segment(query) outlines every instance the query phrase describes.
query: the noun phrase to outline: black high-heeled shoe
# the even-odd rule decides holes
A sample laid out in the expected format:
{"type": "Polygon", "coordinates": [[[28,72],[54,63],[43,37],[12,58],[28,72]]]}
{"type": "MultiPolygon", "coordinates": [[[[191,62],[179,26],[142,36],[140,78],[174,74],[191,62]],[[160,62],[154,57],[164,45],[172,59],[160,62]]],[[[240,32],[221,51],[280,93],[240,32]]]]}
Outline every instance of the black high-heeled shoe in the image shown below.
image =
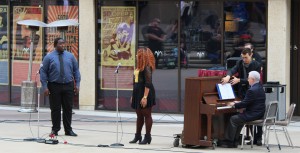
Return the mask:
{"type": "Polygon", "coordinates": [[[141,143],[142,138],[141,134],[135,134],[135,136],[133,140],[128,143],[136,143],[138,140],[140,144],[140,141],[141,143]]]}
{"type": "Polygon", "coordinates": [[[152,139],[151,134],[145,134],[145,135],[144,139],[138,144],[148,144],[146,143],[150,144],[152,139]]]}

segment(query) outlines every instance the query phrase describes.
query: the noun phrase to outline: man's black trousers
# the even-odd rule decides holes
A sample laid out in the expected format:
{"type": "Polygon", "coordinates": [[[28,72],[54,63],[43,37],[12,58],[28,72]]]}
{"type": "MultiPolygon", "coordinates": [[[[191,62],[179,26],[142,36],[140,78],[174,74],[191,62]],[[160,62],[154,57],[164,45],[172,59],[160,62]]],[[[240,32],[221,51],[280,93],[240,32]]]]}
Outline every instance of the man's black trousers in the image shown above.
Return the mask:
{"type": "Polygon", "coordinates": [[[74,83],[72,82],[64,84],[57,83],[53,83],[49,82],[48,84],[48,88],[50,92],[49,98],[50,102],[51,115],[52,123],[52,130],[56,132],[60,130],[61,118],[61,107],[63,110],[63,120],[64,130],[67,132],[71,130],[72,130],[71,124],[72,118],[72,109],[74,97],[74,83]]]}

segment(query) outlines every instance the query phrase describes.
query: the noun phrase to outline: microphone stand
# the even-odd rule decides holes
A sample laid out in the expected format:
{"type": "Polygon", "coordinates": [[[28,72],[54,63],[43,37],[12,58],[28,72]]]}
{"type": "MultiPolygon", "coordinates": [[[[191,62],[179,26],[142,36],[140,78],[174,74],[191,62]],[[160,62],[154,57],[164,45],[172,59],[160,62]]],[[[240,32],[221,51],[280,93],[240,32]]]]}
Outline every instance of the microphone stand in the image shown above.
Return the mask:
{"type": "Polygon", "coordinates": [[[115,72],[115,76],[116,88],[117,97],[116,98],[116,126],[117,130],[116,137],[116,143],[111,144],[110,146],[113,147],[120,147],[125,145],[120,143],[118,141],[118,116],[119,118],[118,112],[119,114],[118,105],[119,100],[118,89],[118,76],[119,66],[120,66],[119,64],[115,72]]]}
{"type": "Polygon", "coordinates": [[[38,87],[38,135],[36,136],[38,136],[36,140],[38,143],[44,143],[45,141],[46,140],[42,138],[41,139],[39,134],[40,122],[40,91],[41,87],[38,87]]]}
{"type": "MultiPolygon", "coordinates": [[[[41,138],[40,138],[39,134],[40,122],[40,87],[37,87],[38,93],[38,97],[37,104],[38,102],[37,106],[38,105],[37,111],[38,115],[37,113],[38,117],[37,115],[38,119],[38,123],[37,121],[38,125],[37,124],[38,128],[37,126],[38,129],[37,134],[37,138],[27,138],[22,140],[27,141],[35,141],[39,143],[45,143],[45,139],[41,138]]],[[[39,74],[39,70],[38,73],[36,74],[39,74]]]]}

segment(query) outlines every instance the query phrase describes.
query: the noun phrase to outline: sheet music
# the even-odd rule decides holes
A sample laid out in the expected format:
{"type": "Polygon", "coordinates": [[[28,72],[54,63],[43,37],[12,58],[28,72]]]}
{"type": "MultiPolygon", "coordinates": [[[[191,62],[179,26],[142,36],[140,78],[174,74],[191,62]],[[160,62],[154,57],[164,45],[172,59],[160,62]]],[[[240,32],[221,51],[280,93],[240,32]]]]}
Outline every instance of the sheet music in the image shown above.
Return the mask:
{"type": "Polygon", "coordinates": [[[220,100],[221,99],[235,99],[235,97],[232,87],[230,83],[225,83],[227,84],[217,84],[217,87],[220,100]]]}

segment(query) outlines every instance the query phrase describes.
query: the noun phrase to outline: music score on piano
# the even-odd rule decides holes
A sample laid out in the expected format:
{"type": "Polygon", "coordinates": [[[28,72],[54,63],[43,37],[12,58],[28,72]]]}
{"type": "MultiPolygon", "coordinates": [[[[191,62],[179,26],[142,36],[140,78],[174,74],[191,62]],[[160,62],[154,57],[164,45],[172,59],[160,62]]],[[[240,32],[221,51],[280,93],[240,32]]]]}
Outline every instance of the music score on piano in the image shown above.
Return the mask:
{"type": "Polygon", "coordinates": [[[218,90],[219,97],[221,100],[228,99],[235,99],[235,95],[234,94],[233,89],[230,83],[228,83],[222,84],[218,83],[216,84],[217,88],[217,92],[218,90]]]}

